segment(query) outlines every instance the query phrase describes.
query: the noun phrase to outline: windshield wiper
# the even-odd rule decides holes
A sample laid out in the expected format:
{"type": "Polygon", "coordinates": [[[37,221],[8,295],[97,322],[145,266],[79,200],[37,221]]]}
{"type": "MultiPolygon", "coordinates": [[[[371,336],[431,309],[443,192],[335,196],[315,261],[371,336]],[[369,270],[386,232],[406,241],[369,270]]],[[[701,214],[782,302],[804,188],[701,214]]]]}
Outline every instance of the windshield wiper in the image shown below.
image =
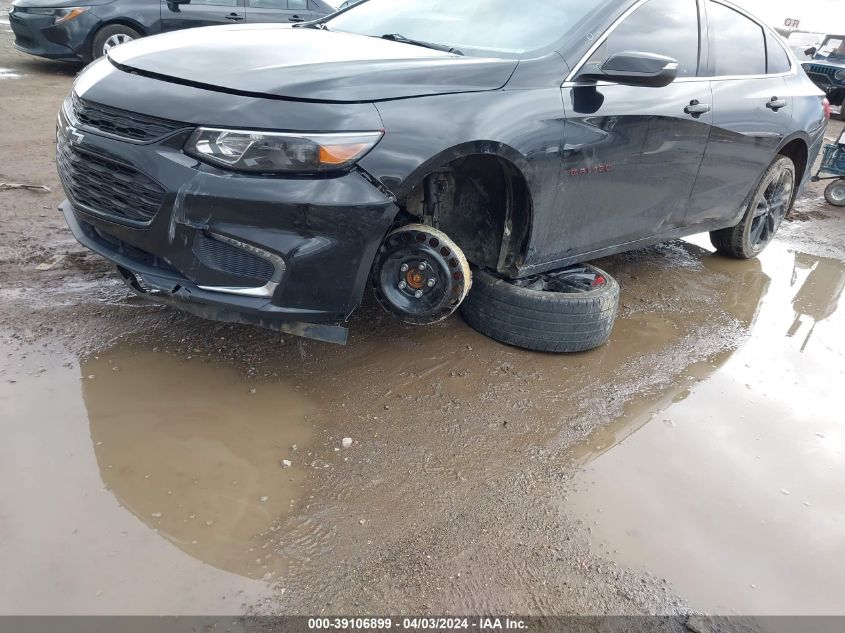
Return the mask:
{"type": "Polygon", "coordinates": [[[460,50],[447,45],[440,44],[417,40],[411,39],[397,33],[393,33],[391,34],[385,34],[379,37],[387,40],[414,45],[459,55],[465,55],[460,50]]]}
{"type": "Polygon", "coordinates": [[[294,28],[308,28],[320,30],[324,30],[329,31],[328,26],[323,22],[308,22],[304,23],[296,23],[291,26],[294,28]]]}

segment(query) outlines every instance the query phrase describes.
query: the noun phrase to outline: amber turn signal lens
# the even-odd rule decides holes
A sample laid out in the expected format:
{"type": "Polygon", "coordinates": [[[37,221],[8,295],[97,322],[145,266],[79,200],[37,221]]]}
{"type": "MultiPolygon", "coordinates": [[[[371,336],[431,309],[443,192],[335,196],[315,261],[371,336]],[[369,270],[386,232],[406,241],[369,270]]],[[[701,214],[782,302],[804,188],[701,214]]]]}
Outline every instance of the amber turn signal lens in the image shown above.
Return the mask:
{"type": "Polygon", "coordinates": [[[76,18],[87,11],[88,9],[84,7],[77,7],[69,9],[64,15],[58,16],[55,21],[56,24],[67,22],[72,20],[76,18]]]}
{"type": "Polygon", "coordinates": [[[352,161],[372,146],[365,143],[352,143],[350,144],[320,145],[319,160],[322,165],[342,165],[352,161]]]}

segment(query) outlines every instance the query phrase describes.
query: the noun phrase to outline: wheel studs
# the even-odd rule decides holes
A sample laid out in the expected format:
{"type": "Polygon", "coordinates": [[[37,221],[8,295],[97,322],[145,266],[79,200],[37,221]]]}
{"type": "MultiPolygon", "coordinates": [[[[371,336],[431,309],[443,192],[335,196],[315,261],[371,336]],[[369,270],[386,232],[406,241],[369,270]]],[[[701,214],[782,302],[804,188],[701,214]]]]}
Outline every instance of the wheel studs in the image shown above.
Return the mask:
{"type": "Polygon", "coordinates": [[[407,283],[404,281],[400,281],[398,286],[400,290],[403,290],[407,288],[407,283]]]}
{"type": "Polygon", "coordinates": [[[420,299],[418,298],[422,298],[423,295],[423,291],[421,290],[417,290],[415,294],[415,298],[420,299]]]}
{"type": "Polygon", "coordinates": [[[427,283],[428,287],[431,288],[435,286],[436,284],[436,279],[432,278],[430,278],[427,283]]]}
{"type": "Polygon", "coordinates": [[[427,269],[427,266],[426,262],[421,262],[418,267],[420,271],[423,271],[427,269]]]}
{"type": "Polygon", "coordinates": [[[409,268],[409,265],[407,264],[402,264],[400,268],[401,272],[408,272],[409,268]]]}

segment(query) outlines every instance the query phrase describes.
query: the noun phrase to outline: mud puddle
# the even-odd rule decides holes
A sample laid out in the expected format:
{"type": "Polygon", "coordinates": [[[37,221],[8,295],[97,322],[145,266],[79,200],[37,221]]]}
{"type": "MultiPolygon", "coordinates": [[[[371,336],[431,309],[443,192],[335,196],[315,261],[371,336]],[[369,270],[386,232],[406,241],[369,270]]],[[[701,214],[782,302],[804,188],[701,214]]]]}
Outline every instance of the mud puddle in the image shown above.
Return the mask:
{"type": "MultiPolygon", "coordinates": [[[[719,355],[711,362],[693,366],[672,390],[650,403],[646,398],[627,408],[625,415],[574,450],[574,461],[585,466],[571,484],[560,508],[581,518],[593,550],[621,564],[661,575],[696,609],[722,614],[841,614],[845,609],[841,588],[845,583],[845,501],[840,484],[845,478],[845,429],[843,425],[845,361],[843,353],[845,262],[795,252],[778,242],[760,258],[766,281],[759,301],[737,306],[751,322],[751,336],[736,353],[719,355]]],[[[710,265],[722,268],[745,264],[712,259],[710,265]]]]}
{"type": "Polygon", "coordinates": [[[82,363],[48,348],[22,346],[22,362],[8,355],[0,371],[0,422],[4,439],[0,446],[0,477],[15,484],[0,488],[0,557],[4,568],[17,570],[0,580],[0,613],[158,614],[235,613],[267,592],[266,581],[284,571],[281,559],[266,548],[264,533],[300,499],[311,430],[306,419],[315,406],[298,391],[278,381],[246,381],[236,370],[198,355],[180,358],[146,348],[118,347],[82,363]]]}

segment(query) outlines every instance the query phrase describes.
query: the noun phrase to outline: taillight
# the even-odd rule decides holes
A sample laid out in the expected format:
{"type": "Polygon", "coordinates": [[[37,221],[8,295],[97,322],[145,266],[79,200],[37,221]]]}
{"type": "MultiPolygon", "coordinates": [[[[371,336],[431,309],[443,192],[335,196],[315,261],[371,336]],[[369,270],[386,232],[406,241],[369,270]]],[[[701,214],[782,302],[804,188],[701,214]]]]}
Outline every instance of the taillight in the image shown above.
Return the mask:
{"type": "Polygon", "coordinates": [[[828,99],[824,98],[822,103],[823,103],[824,114],[825,118],[829,120],[831,117],[831,105],[828,99]]]}

